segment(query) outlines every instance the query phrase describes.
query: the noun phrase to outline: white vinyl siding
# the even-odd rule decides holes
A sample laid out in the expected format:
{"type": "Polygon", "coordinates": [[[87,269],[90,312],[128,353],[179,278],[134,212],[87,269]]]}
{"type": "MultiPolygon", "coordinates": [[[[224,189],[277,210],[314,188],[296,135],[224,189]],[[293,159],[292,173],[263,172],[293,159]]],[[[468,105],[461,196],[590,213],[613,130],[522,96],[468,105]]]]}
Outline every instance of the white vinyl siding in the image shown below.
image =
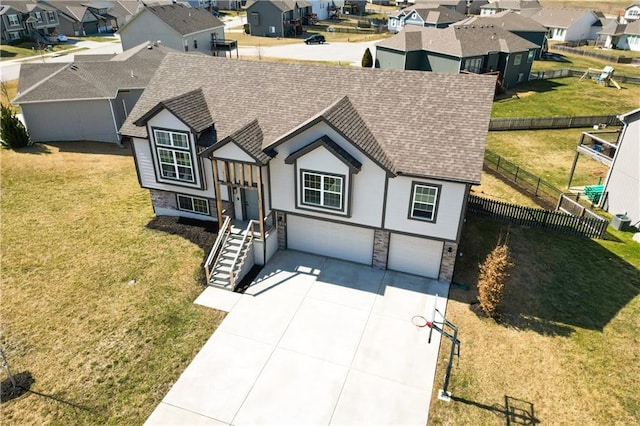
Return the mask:
{"type": "Polygon", "coordinates": [[[156,146],[161,177],[176,180],[193,183],[195,180],[194,168],[191,153],[189,147],[189,139],[187,133],[181,133],[156,129],[154,132],[156,146]]]}
{"type": "Polygon", "coordinates": [[[209,203],[207,199],[182,195],[177,195],[178,206],[179,210],[201,214],[210,215],[209,203]]]}

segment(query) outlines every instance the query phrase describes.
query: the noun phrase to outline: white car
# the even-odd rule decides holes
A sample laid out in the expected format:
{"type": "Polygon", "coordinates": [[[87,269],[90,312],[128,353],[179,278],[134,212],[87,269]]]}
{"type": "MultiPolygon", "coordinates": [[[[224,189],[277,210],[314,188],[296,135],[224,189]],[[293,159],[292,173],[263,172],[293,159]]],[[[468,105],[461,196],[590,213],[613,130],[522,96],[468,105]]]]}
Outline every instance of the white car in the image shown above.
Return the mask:
{"type": "Polygon", "coordinates": [[[57,41],[60,42],[64,42],[68,41],[68,39],[66,35],[62,34],[58,34],[56,37],[57,41]]]}

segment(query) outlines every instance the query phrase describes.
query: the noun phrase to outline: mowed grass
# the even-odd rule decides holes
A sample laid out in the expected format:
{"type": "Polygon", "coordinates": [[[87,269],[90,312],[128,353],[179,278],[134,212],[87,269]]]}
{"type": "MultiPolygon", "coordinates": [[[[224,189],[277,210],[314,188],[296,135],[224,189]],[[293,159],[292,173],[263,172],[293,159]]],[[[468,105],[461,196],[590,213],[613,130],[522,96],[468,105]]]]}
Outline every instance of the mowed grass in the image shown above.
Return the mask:
{"type": "MultiPolygon", "coordinates": [[[[640,383],[637,376],[640,357],[640,256],[639,244],[631,240],[632,233],[611,230],[610,240],[595,240],[506,225],[489,220],[471,217],[466,223],[453,281],[470,285],[469,291],[451,288],[446,317],[458,327],[461,344],[461,358],[453,366],[450,389],[454,400],[448,403],[432,398],[428,425],[574,424],[579,425],[624,424],[640,424],[640,383]],[[476,308],[478,267],[501,235],[507,234],[513,266],[498,321],[484,317],[476,308]]],[[[450,344],[443,338],[433,389],[442,388],[450,344]]]]}
{"type": "MultiPolygon", "coordinates": [[[[577,146],[583,131],[593,131],[593,129],[559,129],[557,130],[546,130],[489,132],[487,148],[524,169],[539,176],[544,180],[560,189],[565,189],[575,155],[577,146]]],[[[578,186],[598,184],[599,180],[604,181],[607,171],[607,166],[583,156],[579,157],[571,186],[578,186]]]]}
{"type": "Polygon", "coordinates": [[[112,145],[77,142],[34,146],[17,152],[2,149],[2,242],[2,294],[0,342],[15,376],[32,391],[10,400],[5,392],[10,387],[3,371],[2,424],[142,424],[223,318],[222,313],[192,304],[203,288],[199,282],[204,250],[181,236],[152,229],[154,215],[150,205],[148,192],[139,187],[130,151],[112,145]]]}
{"type": "Polygon", "coordinates": [[[47,47],[47,45],[38,45],[37,43],[29,42],[25,42],[17,45],[9,45],[3,44],[0,48],[0,60],[7,60],[23,58],[35,56],[43,54],[61,52],[74,48],[74,46],[70,44],[51,44],[52,48],[51,50],[42,49],[47,47]]]}
{"type": "Polygon", "coordinates": [[[614,63],[601,59],[572,54],[567,52],[554,51],[552,47],[550,52],[554,54],[555,60],[541,60],[533,62],[532,71],[538,71],[550,69],[564,69],[568,68],[572,69],[585,70],[592,68],[601,69],[605,66],[609,65],[615,67],[615,74],[631,75],[640,76],[640,69],[635,65],[614,63]]]}
{"type": "Polygon", "coordinates": [[[619,90],[614,87],[602,87],[592,80],[581,80],[577,76],[557,79],[537,80],[518,85],[512,93],[512,97],[496,100],[493,105],[491,117],[537,117],[560,116],[597,115],[622,114],[637,108],[640,104],[640,85],[622,83],[623,90],[619,90]]]}

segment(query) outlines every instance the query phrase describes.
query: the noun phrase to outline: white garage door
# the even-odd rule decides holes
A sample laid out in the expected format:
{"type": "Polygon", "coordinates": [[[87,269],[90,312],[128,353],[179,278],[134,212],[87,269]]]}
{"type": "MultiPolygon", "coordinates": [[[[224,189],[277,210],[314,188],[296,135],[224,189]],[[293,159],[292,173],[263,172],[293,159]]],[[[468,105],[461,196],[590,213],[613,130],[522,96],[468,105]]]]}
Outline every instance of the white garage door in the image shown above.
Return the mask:
{"type": "Polygon", "coordinates": [[[287,230],[288,248],[302,251],[370,265],[372,261],[374,230],[368,229],[289,215],[287,219],[287,230]]]}
{"type": "Polygon", "coordinates": [[[437,279],[439,274],[440,264],[443,246],[443,242],[413,237],[397,234],[391,234],[388,261],[388,269],[394,270],[437,279]]]}

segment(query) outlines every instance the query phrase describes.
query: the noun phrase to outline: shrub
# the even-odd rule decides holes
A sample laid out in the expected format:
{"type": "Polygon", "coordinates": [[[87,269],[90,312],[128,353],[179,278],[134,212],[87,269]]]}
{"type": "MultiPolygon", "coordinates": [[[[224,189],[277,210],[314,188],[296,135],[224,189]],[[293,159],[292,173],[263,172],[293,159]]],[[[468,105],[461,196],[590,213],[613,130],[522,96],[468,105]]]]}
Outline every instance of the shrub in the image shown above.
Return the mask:
{"type": "Polygon", "coordinates": [[[31,145],[29,134],[23,124],[11,110],[9,106],[0,105],[1,110],[0,129],[0,137],[2,145],[12,149],[25,147],[31,145]]]}
{"type": "Polygon", "coordinates": [[[480,305],[484,312],[490,317],[495,318],[497,314],[497,310],[502,300],[506,281],[509,277],[508,270],[512,265],[509,258],[509,249],[506,243],[501,243],[499,240],[497,245],[489,254],[483,264],[480,265],[480,272],[478,284],[479,298],[480,305]]]}
{"type": "Polygon", "coordinates": [[[363,57],[361,62],[361,66],[364,68],[371,68],[373,65],[373,58],[371,52],[369,48],[366,48],[365,53],[364,51],[363,57]]]}

